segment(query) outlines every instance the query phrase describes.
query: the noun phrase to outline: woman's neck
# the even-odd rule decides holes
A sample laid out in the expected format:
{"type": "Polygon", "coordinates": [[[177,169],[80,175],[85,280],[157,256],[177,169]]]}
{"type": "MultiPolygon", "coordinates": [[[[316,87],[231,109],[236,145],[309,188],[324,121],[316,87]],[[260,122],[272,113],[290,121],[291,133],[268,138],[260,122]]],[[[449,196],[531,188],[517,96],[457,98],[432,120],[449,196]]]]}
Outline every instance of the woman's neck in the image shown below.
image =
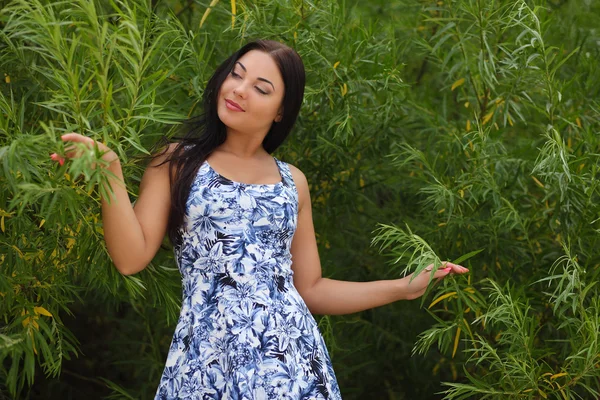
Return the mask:
{"type": "Polygon", "coordinates": [[[244,134],[237,134],[232,132],[228,132],[225,142],[218,146],[215,150],[230,154],[242,159],[248,159],[259,158],[268,154],[264,149],[262,145],[263,137],[251,136],[244,134]]]}

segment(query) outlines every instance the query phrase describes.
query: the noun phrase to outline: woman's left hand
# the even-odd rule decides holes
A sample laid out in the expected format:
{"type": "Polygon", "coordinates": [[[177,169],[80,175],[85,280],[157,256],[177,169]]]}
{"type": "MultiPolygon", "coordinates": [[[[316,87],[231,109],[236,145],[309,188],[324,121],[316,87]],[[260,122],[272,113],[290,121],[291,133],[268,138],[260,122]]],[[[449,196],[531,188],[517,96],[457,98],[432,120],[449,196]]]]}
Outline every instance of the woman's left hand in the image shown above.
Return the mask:
{"type": "MultiPolygon", "coordinates": [[[[425,292],[430,282],[430,277],[433,267],[433,264],[427,267],[420,273],[416,277],[413,273],[401,279],[403,292],[404,292],[402,298],[406,300],[412,300],[422,296],[425,292]]],[[[444,278],[450,274],[463,274],[469,272],[469,270],[459,265],[448,262],[443,262],[439,269],[434,274],[431,282],[436,282],[444,278]]]]}

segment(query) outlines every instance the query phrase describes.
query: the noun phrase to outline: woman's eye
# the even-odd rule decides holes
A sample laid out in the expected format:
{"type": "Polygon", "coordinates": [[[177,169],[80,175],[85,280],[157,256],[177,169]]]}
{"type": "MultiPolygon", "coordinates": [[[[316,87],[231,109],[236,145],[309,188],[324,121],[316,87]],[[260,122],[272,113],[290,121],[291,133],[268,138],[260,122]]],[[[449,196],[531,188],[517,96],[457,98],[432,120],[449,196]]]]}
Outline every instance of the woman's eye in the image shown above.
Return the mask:
{"type": "MultiPolygon", "coordinates": [[[[236,78],[237,79],[242,77],[234,71],[232,70],[230,73],[232,77],[236,78]]],[[[265,91],[258,87],[255,87],[258,92],[264,95],[268,94],[269,93],[265,91]]]]}

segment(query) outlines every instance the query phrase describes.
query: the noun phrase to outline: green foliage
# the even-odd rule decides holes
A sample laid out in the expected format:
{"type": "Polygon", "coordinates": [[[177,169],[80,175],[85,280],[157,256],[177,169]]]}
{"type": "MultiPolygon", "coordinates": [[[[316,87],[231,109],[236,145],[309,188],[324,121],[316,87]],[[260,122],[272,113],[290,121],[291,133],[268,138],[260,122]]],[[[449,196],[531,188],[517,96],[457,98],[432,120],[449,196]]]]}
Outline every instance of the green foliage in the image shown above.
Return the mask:
{"type": "Polygon", "coordinates": [[[595,23],[600,17],[600,7],[593,1],[561,2],[454,0],[444,2],[384,1],[354,2],[317,1],[219,2],[207,13],[209,1],[83,0],[15,0],[0,9],[0,155],[0,389],[13,398],[81,398],[93,391],[110,398],[151,398],[157,386],[179,309],[180,283],[170,247],[166,242],[148,268],[135,276],[122,277],[112,265],[103,240],[98,189],[108,176],[89,167],[101,156],[96,151],[59,167],[48,156],[63,149],[59,135],[76,130],[106,144],[120,156],[130,197],[135,200],[146,160],[161,135],[173,135],[182,119],[197,112],[205,83],[216,65],[248,39],[267,38],[287,42],[301,54],[308,74],[305,101],[295,131],[276,156],[303,169],[310,184],[324,276],[357,281],[389,278],[461,257],[472,274],[447,278],[420,302],[403,302],[349,316],[321,318],[320,327],[328,343],[344,398],[499,398],[598,398],[600,390],[600,312],[597,283],[600,274],[599,137],[600,106],[599,35],[595,23]]]}
{"type": "MultiPolygon", "coordinates": [[[[447,399],[482,398],[598,398],[600,389],[598,310],[599,245],[596,224],[599,216],[597,179],[599,139],[597,106],[594,101],[600,89],[597,72],[590,69],[599,52],[585,41],[570,41],[569,32],[561,32],[565,20],[576,17],[568,6],[535,7],[526,2],[503,2],[457,1],[425,9],[422,28],[429,33],[416,42],[426,55],[421,68],[435,68],[435,74],[421,74],[416,86],[437,82],[442,91],[437,99],[415,92],[408,103],[406,115],[420,131],[432,134],[406,134],[406,142],[397,144],[391,162],[410,177],[405,186],[417,207],[402,220],[424,237],[439,254],[456,254],[474,248],[485,247],[484,252],[469,263],[473,275],[468,279],[449,280],[438,289],[429,308],[438,323],[421,334],[413,350],[422,355],[435,346],[465,372],[461,383],[456,374],[445,393],[447,399]]],[[[416,263],[417,258],[405,257],[404,263],[416,263]]],[[[587,33],[585,25],[571,27],[587,33]]],[[[411,245],[406,237],[398,246],[411,245]]]]}

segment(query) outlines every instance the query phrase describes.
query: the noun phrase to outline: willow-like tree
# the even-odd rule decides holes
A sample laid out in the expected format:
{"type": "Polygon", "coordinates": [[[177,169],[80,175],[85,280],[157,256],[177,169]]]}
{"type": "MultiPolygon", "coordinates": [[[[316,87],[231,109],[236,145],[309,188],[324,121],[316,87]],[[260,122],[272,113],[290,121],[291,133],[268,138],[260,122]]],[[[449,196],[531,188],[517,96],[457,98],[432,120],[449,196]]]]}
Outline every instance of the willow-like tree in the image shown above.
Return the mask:
{"type": "Polygon", "coordinates": [[[96,154],[60,166],[48,158],[52,152],[62,152],[60,134],[75,130],[102,141],[118,152],[133,200],[149,153],[162,135],[173,136],[183,118],[199,113],[198,105],[208,75],[225,56],[248,40],[258,37],[286,41],[303,56],[308,78],[304,106],[291,138],[275,156],[300,167],[309,179],[324,274],[340,279],[367,280],[392,277],[435,261],[469,256],[470,276],[441,284],[423,302],[401,303],[350,316],[319,319],[333,358],[344,398],[537,398],[571,399],[600,397],[600,371],[598,282],[600,271],[598,160],[600,108],[599,33],[600,6],[594,2],[452,0],[447,2],[381,1],[357,2],[314,1],[205,2],[187,1],[16,0],[3,5],[0,14],[0,264],[0,389],[10,398],[79,397],[90,392],[117,398],[151,398],[158,384],[180,302],[179,278],[168,241],[144,272],[124,278],[113,267],[103,242],[99,197],[106,176],[91,167],[96,154]]]}

